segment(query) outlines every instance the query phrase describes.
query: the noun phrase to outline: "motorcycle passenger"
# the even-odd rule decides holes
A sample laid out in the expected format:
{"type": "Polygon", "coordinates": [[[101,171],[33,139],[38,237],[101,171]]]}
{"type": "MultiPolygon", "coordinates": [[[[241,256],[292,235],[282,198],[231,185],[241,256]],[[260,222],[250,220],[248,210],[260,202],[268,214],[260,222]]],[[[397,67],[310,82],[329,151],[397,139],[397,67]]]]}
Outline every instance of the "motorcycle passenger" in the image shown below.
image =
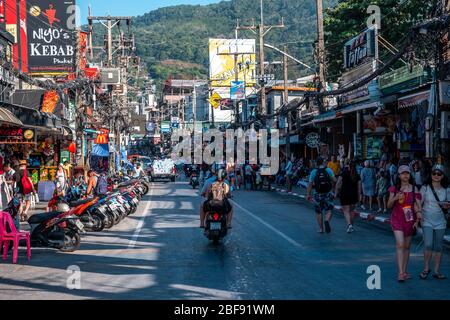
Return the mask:
{"type": "Polygon", "coordinates": [[[205,228],[204,224],[207,212],[218,211],[226,214],[227,218],[227,229],[232,229],[231,225],[233,214],[233,208],[231,204],[228,199],[230,196],[230,187],[225,181],[227,175],[225,170],[220,169],[216,176],[217,181],[211,183],[209,186],[205,183],[206,191],[202,192],[202,196],[206,196],[207,200],[201,205],[200,212],[201,228],[205,228]]]}

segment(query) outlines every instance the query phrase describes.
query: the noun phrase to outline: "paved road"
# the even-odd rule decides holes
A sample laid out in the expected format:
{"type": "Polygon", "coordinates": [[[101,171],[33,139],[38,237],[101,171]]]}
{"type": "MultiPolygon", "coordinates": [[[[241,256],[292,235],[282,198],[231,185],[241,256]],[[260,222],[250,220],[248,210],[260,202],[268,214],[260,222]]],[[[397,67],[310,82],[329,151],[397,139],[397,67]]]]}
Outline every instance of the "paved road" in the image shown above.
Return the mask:
{"type": "MultiPolygon", "coordinates": [[[[173,183],[154,183],[152,191],[141,203],[137,213],[109,231],[85,235],[80,250],[69,255],[46,249],[33,249],[31,264],[25,263],[23,251],[16,266],[0,261],[0,299],[229,299],[450,299],[449,281],[421,280],[416,276],[422,269],[421,253],[415,243],[409,271],[415,275],[415,279],[403,284],[396,283],[393,236],[388,229],[366,222],[356,223],[356,233],[349,235],[345,233],[345,220],[337,215],[332,223],[333,231],[330,235],[316,234],[317,227],[311,207],[295,197],[274,193],[238,191],[234,194],[235,212],[234,228],[223,244],[216,246],[209,243],[198,227],[198,208],[201,199],[185,182],[173,183]],[[367,285],[367,267],[377,264],[381,269],[381,290],[368,290],[367,285]],[[66,269],[75,265],[81,269],[81,289],[69,290],[66,285],[69,275],[66,269]]],[[[443,273],[450,275],[449,258],[445,255],[443,273]]]]}

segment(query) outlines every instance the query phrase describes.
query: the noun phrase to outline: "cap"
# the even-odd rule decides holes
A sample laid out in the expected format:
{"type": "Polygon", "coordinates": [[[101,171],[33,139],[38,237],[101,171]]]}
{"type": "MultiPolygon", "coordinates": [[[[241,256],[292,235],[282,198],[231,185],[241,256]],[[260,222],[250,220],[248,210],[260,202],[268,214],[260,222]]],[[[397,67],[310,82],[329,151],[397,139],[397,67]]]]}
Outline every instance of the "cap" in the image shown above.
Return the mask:
{"type": "Polygon", "coordinates": [[[440,164],[436,164],[432,167],[432,171],[439,171],[443,173],[444,173],[444,167],[440,164]]]}
{"type": "Polygon", "coordinates": [[[411,171],[409,167],[410,166],[404,165],[403,165],[399,167],[398,172],[400,174],[404,173],[405,172],[411,173],[411,171]]]}
{"type": "Polygon", "coordinates": [[[19,163],[20,166],[25,165],[27,165],[27,160],[20,160],[19,163]]]}

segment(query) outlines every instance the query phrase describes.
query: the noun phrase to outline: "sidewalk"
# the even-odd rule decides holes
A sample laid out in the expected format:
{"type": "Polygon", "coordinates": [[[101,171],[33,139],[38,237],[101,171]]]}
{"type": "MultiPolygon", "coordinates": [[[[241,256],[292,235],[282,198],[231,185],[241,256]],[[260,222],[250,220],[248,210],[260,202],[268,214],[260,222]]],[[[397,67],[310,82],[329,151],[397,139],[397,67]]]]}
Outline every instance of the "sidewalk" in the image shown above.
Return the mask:
{"type": "MultiPolygon", "coordinates": [[[[389,225],[391,221],[390,218],[390,213],[384,214],[371,211],[362,211],[357,207],[354,211],[355,217],[358,217],[364,221],[369,221],[367,222],[375,221],[379,223],[389,225]]],[[[289,195],[300,198],[306,201],[307,189],[302,187],[295,186],[292,188],[292,192],[288,192],[286,186],[281,187],[277,186],[272,186],[272,189],[281,194],[289,195]]],[[[335,209],[338,213],[343,215],[342,208],[340,205],[335,205],[335,209]]],[[[450,235],[445,235],[445,241],[450,245],[450,235]]],[[[419,235],[423,234],[421,228],[419,231],[419,235]]]]}

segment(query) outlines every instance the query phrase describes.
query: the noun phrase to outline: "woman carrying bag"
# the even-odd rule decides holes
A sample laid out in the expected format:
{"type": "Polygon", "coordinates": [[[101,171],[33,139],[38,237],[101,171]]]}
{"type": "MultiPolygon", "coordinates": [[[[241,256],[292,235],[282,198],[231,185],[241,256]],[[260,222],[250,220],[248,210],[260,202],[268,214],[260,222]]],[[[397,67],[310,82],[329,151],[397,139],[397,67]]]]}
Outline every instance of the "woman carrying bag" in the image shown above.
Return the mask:
{"type": "Polygon", "coordinates": [[[388,208],[392,208],[391,223],[392,229],[394,233],[396,241],[396,246],[398,273],[398,281],[403,282],[411,278],[407,270],[410,254],[411,241],[421,220],[421,194],[414,184],[409,166],[402,165],[398,170],[399,175],[396,180],[396,184],[389,189],[389,194],[388,208]]]}
{"type": "Polygon", "coordinates": [[[420,275],[420,279],[426,280],[431,272],[430,267],[430,262],[434,253],[434,267],[433,278],[441,280],[448,278],[440,273],[440,269],[443,247],[444,238],[447,225],[448,213],[450,206],[450,192],[448,180],[444,173],[444,169],[442,165],[437,164],[432,167],[431,176],[425,184],[421,191],[423,204],[422,210],[423,222],[422,220],[423,235],[425,247],[424,254],[424,269],[420,275]]]}

